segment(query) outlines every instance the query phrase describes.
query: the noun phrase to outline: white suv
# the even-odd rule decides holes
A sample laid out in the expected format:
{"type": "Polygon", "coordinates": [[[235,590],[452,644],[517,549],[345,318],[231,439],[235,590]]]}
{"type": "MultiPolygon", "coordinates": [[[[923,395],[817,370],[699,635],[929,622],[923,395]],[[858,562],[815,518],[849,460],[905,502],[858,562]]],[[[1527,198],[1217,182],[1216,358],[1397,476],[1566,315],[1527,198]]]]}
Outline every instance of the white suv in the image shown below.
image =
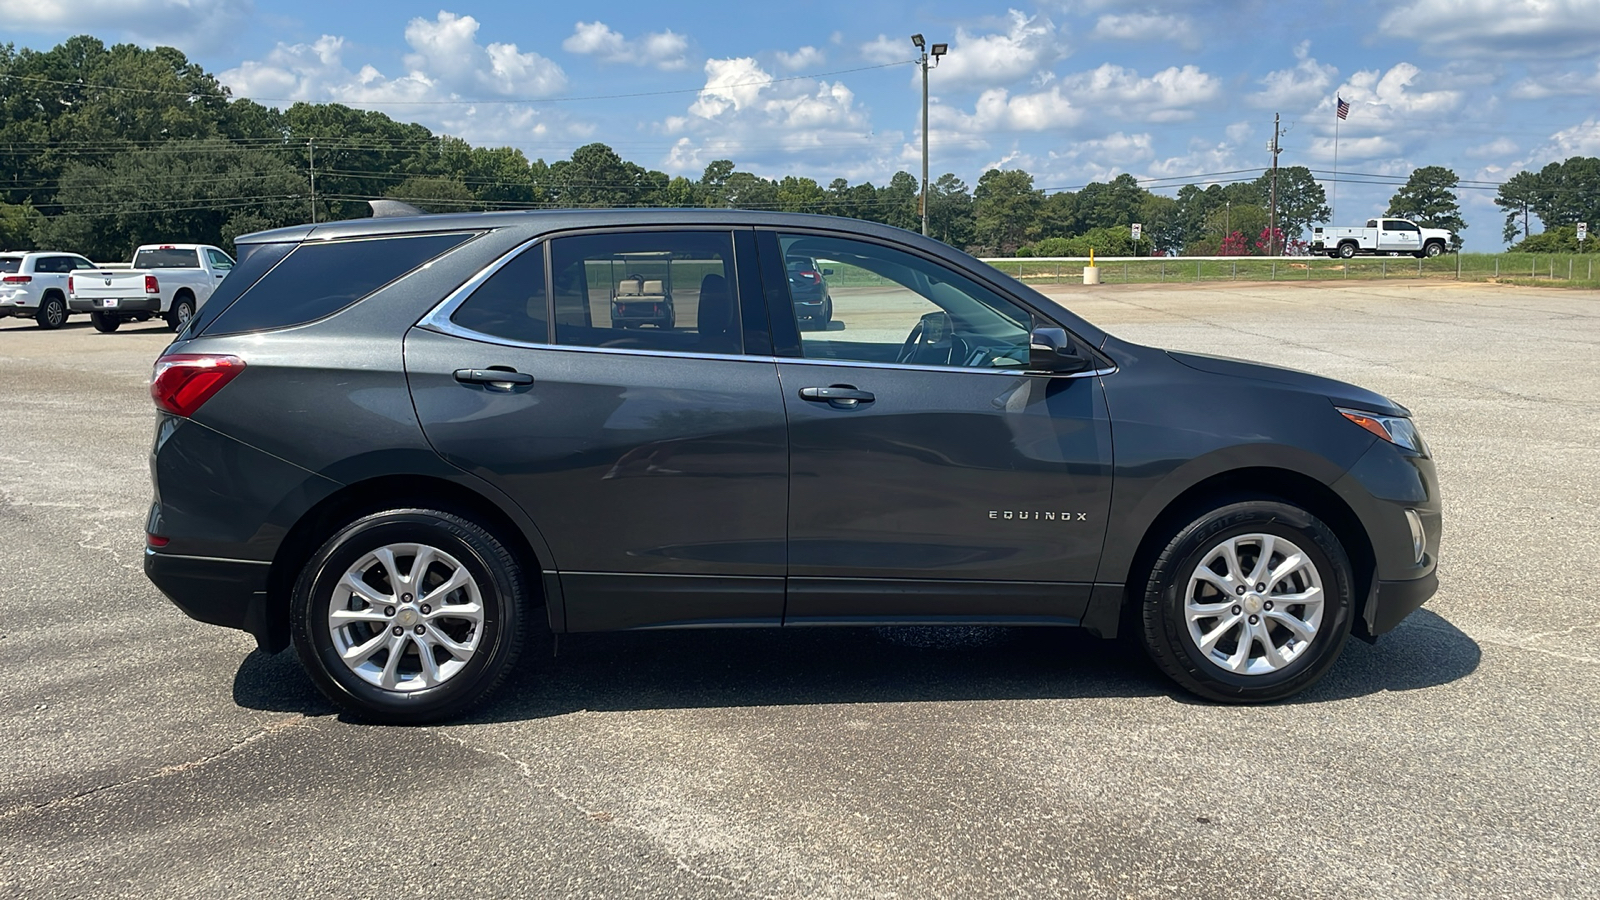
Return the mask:
{"type": "Polygon", "coordinates": [[[0,252],[0,317],[32,317],[42,329],[55,329],[64,324],[69,313],[67,301],[68,277],[76,270],[98,268],[95,264],[80,255],[54,252],[0,252]]]}

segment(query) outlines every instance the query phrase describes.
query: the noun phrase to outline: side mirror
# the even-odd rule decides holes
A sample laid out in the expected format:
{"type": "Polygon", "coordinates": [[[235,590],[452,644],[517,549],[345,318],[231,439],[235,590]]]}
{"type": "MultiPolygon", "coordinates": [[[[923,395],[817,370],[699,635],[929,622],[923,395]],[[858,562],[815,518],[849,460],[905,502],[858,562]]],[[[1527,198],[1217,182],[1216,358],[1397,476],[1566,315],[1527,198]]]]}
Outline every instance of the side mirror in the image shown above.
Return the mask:
{"type": "Polygon", "coordinates": [[[826,268],[822,269],[822,276],[831,276],[834,274],[834,270],[830,268],[826,268]]]}
{"type": "Polygon", "coordinates": [[[1075,343],[1061,327],[1041,326],[1033,329],[1030,335],[1029,369],[1036,371],[1067,374],[1084,371],[1090,367],[1091,361],[1078,353],[1075,343]]]}

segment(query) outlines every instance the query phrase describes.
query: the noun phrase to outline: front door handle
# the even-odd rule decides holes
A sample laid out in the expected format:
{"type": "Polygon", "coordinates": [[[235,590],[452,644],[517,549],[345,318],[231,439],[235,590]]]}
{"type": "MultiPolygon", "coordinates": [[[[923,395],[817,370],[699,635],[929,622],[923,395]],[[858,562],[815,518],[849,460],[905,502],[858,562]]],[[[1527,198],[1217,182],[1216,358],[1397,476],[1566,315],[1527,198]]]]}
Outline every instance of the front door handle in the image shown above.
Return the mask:
{"type": "Polygon", "coordinates": [[[834,385],[825,387],[807,387],[799,389],[799,396],[803,399],[815,402],[827,402],[830,406],[840,409],[852,409],[863,403],[875,402],[875,395],[870,392],[857,389],[849,385],[834,385]]]}
{"type": "Polygon", "coordinates": [[[530,374],[518,372],[512,369],[491,367],[486,369],[459,369],[454,371],[454,379],[461,383],[482,384],[494,389],[505,391],[511,390],[516,386],[532,385],[536,379],[530,374]]]}

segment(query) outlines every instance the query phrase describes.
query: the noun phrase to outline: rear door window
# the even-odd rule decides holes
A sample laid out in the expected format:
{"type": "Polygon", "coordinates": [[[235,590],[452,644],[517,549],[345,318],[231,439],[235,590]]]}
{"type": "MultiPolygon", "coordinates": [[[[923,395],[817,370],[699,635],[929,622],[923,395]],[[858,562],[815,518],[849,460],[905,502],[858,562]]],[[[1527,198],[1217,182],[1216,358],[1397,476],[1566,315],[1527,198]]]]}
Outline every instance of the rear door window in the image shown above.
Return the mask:
{"type": "MultiPolygon", "coordinates": [[[[203,330],[208,334],[240,333],[300,325],[330,315],[352,304],[471,238],[474,233],[449,233],[300,243],[282,262],[248,288],[203,330]]],[[[219,285],[219,294],[248,269],[255,268],[262,251],[254,252],[219,285]]]]}
{"type": "Polygon", "coordinates": [[[552,293],[556,343],[563,345],[716,354],[739,354],[742,350],[732,235],[726,231],[656,231],[572,236],[554,240],[551,246],[552,293]]]}

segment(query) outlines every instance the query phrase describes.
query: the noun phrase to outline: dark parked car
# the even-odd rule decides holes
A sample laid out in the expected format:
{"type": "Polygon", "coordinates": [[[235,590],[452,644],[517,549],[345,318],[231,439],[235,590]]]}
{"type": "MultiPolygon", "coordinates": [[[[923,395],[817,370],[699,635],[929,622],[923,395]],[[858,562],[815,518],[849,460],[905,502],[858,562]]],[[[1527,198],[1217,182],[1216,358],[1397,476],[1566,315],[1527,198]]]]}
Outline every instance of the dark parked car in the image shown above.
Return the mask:
{"type": "Polygon", "coordinates": [[[833,270],[825,268],[809,257],[791,257],[786,260],[787,277],[790,295],[797,318],[802,328],[807,327],[826,330],[833,317],[833,304],[825,277],[833,274],[833,270]]]}
{"type": "Polygon", "coordinates": [[[1371,639],[1392,628],[1434,593],[1441,512],[1434,465],[1405,408],[1364,389],[1306,373],[1122,342],[1009,277],[933,240],[856,220],[730,211],[593,210],[358,220],[289,228],[239,238],[239,265],[156,365],[151,390],[159,409],[145,571],[190,616],[251,632],[267,652],[294,645],[316,684],[343,708],[376,721],[419,722],[458,714],[505,678],[531,629],[571,632],[672,627],[983,623],[1080,626],[1106,638],[1131,629],[1164,672],[1189,691],[1219,701],[1270,701],[1296,693],[1325,675],[1351,634],[1371,639]],[[610,319],[613,260],[670,257],[675,281],[697,298],[672,329],[615,328],[610,319]],[[823,259],[852,285],[826,333],[798,329],[787,261],[823,259]]]}

